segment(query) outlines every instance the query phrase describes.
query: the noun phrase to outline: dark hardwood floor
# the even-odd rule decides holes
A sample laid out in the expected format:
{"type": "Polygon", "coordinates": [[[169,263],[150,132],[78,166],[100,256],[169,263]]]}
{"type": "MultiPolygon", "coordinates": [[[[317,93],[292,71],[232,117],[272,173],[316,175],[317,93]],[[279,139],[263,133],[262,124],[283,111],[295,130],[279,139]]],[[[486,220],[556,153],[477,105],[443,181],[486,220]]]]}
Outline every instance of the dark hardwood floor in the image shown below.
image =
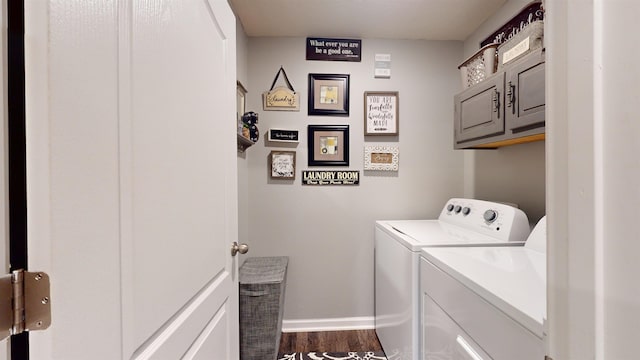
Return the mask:
{"type": "Polygon", "coordinates": [[[383,351],[376,335],[375,330],[349,330],[347,331],[310,332],[288,333],[282,333],[279,351],[281,353],[304,352],[347,352],[352,351],[356,352],[373,351],[383,351]]]}

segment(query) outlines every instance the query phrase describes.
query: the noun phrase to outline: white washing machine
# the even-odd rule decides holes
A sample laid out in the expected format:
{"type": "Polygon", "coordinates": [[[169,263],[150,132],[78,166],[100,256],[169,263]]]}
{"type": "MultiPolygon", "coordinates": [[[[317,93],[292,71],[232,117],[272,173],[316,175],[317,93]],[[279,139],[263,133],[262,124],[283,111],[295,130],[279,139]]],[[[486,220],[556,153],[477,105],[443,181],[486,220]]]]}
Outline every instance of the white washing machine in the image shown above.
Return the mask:
{"type": "Polygon", "coordinates": [[[432,248],[423,250],[420,266],[421,274],[420,296],[421,300],[421,359],[464,360],[538,360],[545,359],[543,325],[546,315],[546,218],[542,217],[536,226],[523,247],[432,248]]]}
{"type": "Polygon", "coordinates": [[[529,223],[525,213],[514,207],[504,204],[472,199],[453,198],[446,203],[437,220],[411,220],[377,221],[375,225],[375,326],[378,337],[387,357],[391,360],[399,359],[418,360],[420,356],[419,275],[420,251],[426,247],[508,246],[523,246],[530,231],[529,223]]]}

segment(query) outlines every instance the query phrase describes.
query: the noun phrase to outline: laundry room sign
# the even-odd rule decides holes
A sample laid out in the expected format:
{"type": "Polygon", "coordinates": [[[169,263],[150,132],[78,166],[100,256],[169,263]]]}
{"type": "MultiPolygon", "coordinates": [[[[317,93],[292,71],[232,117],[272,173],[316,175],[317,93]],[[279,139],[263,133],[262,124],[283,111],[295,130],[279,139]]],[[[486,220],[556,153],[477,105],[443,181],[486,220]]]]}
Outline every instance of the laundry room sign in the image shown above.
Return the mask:
{"type": "Polygon", "coordinates": [[[361,40],[357,39],[342,39],[320,38],[307,38],[306,45],[306,60],[340,61],[361,62],[361,40]]]}
{"type": "Polygon", "coordinates": [[[303,177],[302,182],[303,185],[359,185],[359,179],[360,171],[311,171],[307,170],[302,172],[303,177]]]}

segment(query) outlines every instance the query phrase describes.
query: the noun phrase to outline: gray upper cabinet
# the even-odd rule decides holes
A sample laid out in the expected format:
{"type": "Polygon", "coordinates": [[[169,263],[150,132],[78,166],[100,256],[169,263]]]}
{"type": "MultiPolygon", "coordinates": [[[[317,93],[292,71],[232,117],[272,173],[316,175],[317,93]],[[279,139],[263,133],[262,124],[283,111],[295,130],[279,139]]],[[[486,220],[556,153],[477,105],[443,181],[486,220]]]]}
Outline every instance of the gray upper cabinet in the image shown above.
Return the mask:
{"type": "Polygon", "coordinates": [[[545,125],[545,81],[544,48],[534,51],[481,82],[466,89],[454,97],[455,108],[454,113],[454,145],[455,149],[476,148],[493,148],[544,139],[545,125]]]}
{"type": "Polygon", "coordinates": [[[457,143],[505,133],[505,117],[502,104],[502,100],[504,91],[504,73],[498,73],[488,78],[482,82],[470,88],[455,96],[455,138],[457,143]]]}
{"type": "Polygon", "coordinates": [[[506,117],[508,125],[508,129],[516,132],[540,126],[544,126],[545,116],[545,63],[543,58],[541,52],[536,52],[525,58],[508,69],[506,73],[506,117]]]}

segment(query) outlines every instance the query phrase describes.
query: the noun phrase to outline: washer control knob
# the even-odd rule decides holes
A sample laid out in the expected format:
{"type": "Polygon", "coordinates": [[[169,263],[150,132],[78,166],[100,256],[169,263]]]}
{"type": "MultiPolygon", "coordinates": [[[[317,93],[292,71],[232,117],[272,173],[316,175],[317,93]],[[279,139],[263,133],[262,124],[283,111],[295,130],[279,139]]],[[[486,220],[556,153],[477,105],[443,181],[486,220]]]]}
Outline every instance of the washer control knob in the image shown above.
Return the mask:
{"type": "Polygon", "coordinates": [[[471,210],[469,207],[464,207],[462,210],[463,215],[469,215],[469,214],[471,210]]]}
{"type": "Polygon", "coordinates": [[[455,206],[455,210],[454,208],[455,213],[460,213],[462,208],[460,205],[455,206]]]}
{"type": "Polygon", "coordinates": [[[497,219],[498,215],[496,211],[494,210],[486,210],[483,215],[484,220],[488,223],[492,223],[493,222],[497,219]]]}
{"type": "Polygon", "coordinates": [[[448,204],[446,208],[448,212],[450,212],[454,209],[454,205],[452,204],[448,204]]]}

